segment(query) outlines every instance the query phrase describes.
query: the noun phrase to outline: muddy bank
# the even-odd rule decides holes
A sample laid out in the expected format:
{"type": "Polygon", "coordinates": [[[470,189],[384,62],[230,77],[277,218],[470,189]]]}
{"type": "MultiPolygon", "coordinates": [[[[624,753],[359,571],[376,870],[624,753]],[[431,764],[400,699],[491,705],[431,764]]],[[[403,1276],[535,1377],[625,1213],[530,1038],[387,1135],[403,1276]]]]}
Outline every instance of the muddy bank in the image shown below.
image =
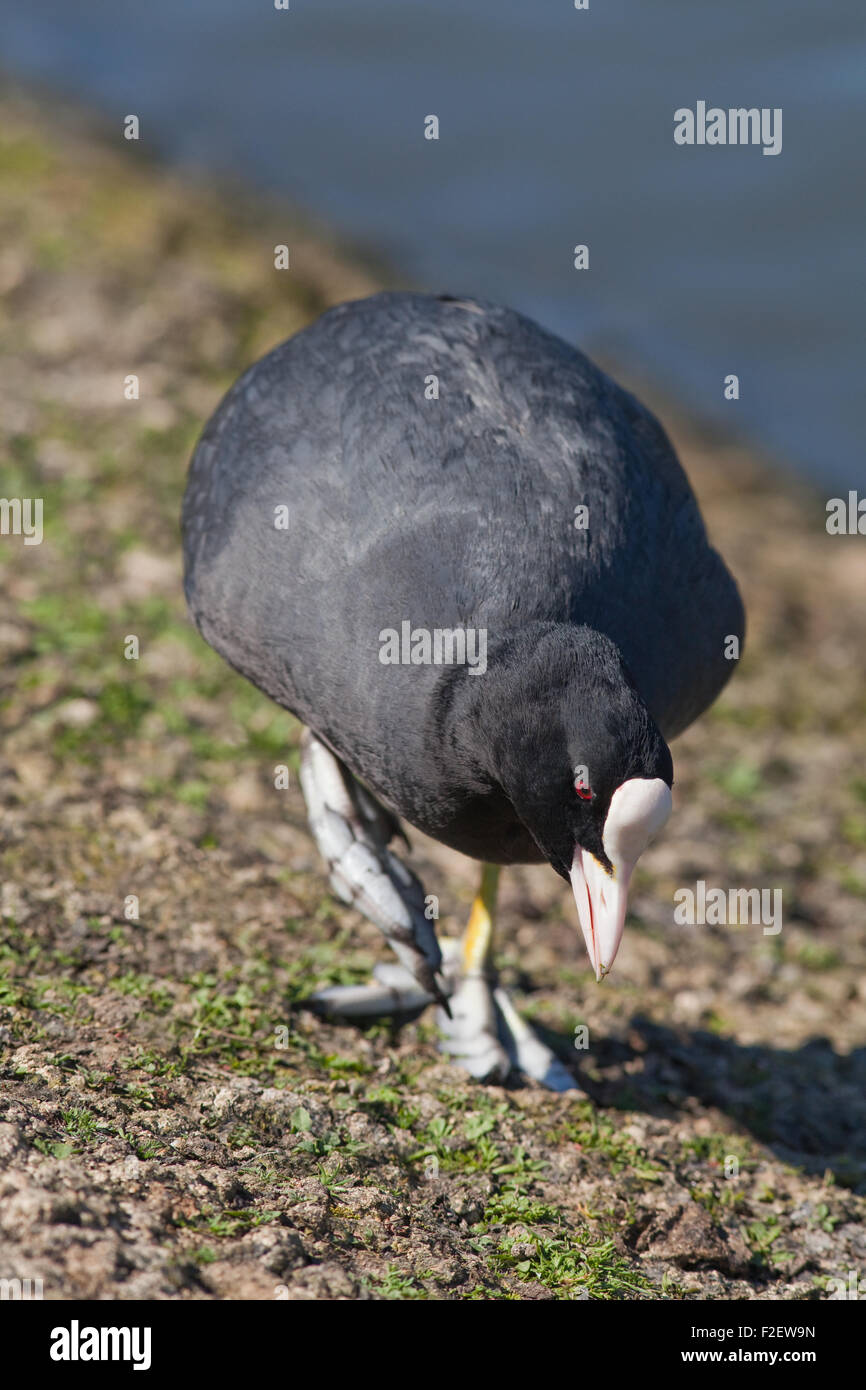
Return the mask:
{"type": "MultiPolygon", "coordinates": [[[[823,1298],[853,1268],[866,1275],[866,973],[866,624],[864,539],[827,536],[823,500],[787,486],[738,446],[686,424],[656,400],[748,604],[750,638],[736,678],[712,712],[675,745],[675,817],[637,876],[630,924],[613,979],[600,988],[592,981],[565,888],[550,871],[527,869],[504,875],[501,949],[504,980],[564,1058],[578,1065],[591,1102],[471,1084],[439,1058],[429,1016],[395,1036],[327,1026],[302,1008],[317,983],[362,980],[382,951],[377,932],[330,897],[306,827],[296,776],[298,725],[225,668],[189,628],[182,601],[177,520],[187,459],[201,424],[240,369],[331,303],[375,289],[375,279],[279,208],[212,193],[145,164],[126,145],[10,92],[0,99],[0,427],[4,433],[0,496],[44,499],[43,544],[0,537],[0,910],[0,1278],[42,1278],[46,1297],[129,1298],[823,1298]],[[782,889],[783,928],[674,925],[673,893],[696,884],[782,889]],[[288,791],[274,790],[273,767],[285,761],[293,772],[288,791]],[[291,271],[274,271],[275,244],[291,246],[291,271]],[[577,1024],[589,1027],[587,1051],[572,1047],[577,1024]],[[139,399],[124,399],[127,376],[139,378],[139,399]]],[[[456,935],[467,913],[475,874],[469,862],[413,835],[415,861],[442,906],[442,931],[456,935]]]]}

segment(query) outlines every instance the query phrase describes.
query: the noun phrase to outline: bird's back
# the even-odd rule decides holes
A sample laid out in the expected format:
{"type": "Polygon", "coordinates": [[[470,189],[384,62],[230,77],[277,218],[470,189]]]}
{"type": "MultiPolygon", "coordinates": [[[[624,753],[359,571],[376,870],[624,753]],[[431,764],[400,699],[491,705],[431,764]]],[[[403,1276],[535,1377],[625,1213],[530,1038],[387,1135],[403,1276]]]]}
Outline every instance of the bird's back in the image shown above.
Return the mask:
{"type": "Polygon", "coordinates": [[[714,699],[731,672],[724,639],[743,632],[743,611],[734,581],[710,545],[686,476],[657,420],[580,353],[513,311],[473,301],[390,292],[335,308],[252,367],[226,396],[203,435],[193,458],[183,512],[187,595],[194,618],[208,641],[242,672],[328,739],[361,774],[392,734],[412,751],[432,673],[380,664],[381,631],[462,627],[486,631],[488,643],[533,619],[589,624],[617,642],[652,713],[667,738],[680,731],[714,699]]]}

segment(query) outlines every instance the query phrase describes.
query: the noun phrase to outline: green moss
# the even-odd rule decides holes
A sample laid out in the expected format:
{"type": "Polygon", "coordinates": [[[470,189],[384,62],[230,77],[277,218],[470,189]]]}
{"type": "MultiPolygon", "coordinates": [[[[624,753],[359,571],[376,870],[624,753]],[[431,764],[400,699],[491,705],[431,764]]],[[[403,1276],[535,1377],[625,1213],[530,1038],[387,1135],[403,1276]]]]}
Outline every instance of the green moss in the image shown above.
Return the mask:
{"type": "Polygon", "coordinates": [[[93,1141],[100,1126],[97,1117],[85,1108],[81,1107],[75,1107],[63,1112],[62,1117],[63,1126],[69,1134],[74,1135],[82,1144],[87,1144],[93,1141]]]}
{"type": "Polygon", "coordinates": [[[32,1148],[48,1157],[59,1159],[63,1159],[73,1156],[76,1151],[75,1146],[67,1142],[55,1141],[47,1141],[38,1137],[33,1140],[32,1148]]]}
{"type": "Polygon", "coordinates": [[[430,1299],[430,1294],[419,1281],[419,1277],[430,1277],[429,1273],[422,1276],[408,1275],[400,1271],[396,1265],[392,1264],[388,1266],[386,1274],[377,1278],[369,1278],[362,1281],[363,1286],[371,1296],[387,1300],[414,1301],[430,1299]]]}
{"type": "Polygon", "coordinates": [[[850,783],[850,788],[855,797],[861,802],[866,803],[866,777],[855,777],[850,783]]]}
{"type": "Polygon", "coordinates": [[[684,1141],[682,1148],[684,1155],[693,1157],[702,1162],[706,1162],[723,1167],[729,1158],[734,1157],[741,1167],[751,1160],[755,1148],[745,1136],[726,1134],[710,1134],[706,1135],[695,1135],[684,1141]]]}
{"type": "Polygon", "coordinates": [[[174,1223],[178,1228],[210,1234],[215,1237],[228,1239],[243,1235],[264,1225],[271,1224],[279,1220],[280,1212],[272,1210],[236,1209],[227,1208],[216,1212],[211,1208],[205,1208],[193,1218],[178,1218],[174,1223]]]}
{"type": "Polygon", "coordinates": [[[760,768],[745,759],[738,759],[711,770],[709,775],[728,795],[737,800],[751,800],[761,788],[764,780],[760,768]]]}
{"type": "Polygon", "coordinates": [[[643,1274],[636,1270],[617,1252],[614,1239],[595,1236],[588,1229],[556,1236],[533,1233],[528,1236],[504,1237],[492,1252],[492,1262],[496,1268],[515,1272],[521,1280],[538,1282],[553,1292],[558,1301],[571,1301],[585,1293],[591,1299],[604,1300],[657,1297],[662,1295],[643,1274]]]}
{"type": "Polygon", "coordinates": [[[842,964],[839,951],[818,942],[805,942],[797,948],[796,957],[799,964],[811,971],[820,971],[833,970],[842,964]]]}
{"type": "Polygon", "coordinates": [[[614,1175],[628,1171],[645,1181],[657,1181],[662,1175],[662,1170],[648,1160],[645,1150],[611,1121],[603,1118],[590,1102],[581,1102],[575,1107],[578,1118],[551,1134],[549,1138],[553,1141],[573,1144],[579,1152],[589,1155],[597,1155],[603,1158],[609,1171],[614,1175]]]}
{"type": "Polygon", "coordinates": [[[791,1258],[790,1253],[775,1246],[784,1231],[779,1218],[770,1214],[764,1219],[751,1222],[744,1227],[744,1234],[757,1263],[761,1265],[775,1265],[784,1263],[791,1258]]]}
{"type": "Polygon", "coordinates": [[[556,1222],[562,1219],[560,1211],[548,1203],[533,1196],[518,1182],[508,1182],[494,1195],[488,1201],[485,1207],[481,1225],[482,1230],[491,1226],[506,1225],[517,1223],[534,1225],[539,1223],[556,1222]]]}
{"type": "Polygon", "coordinates": [[[856,847],[866,845],[866,816],[859,814],[851,814],[842,817],[842,832],[847,841],[856,847]]]}
{"type": "Polygon", "coordinates": [[[179,784],[173,788],[173,794],[177,800],[184,804],[203,810],[207,807],[212,791],[212,784],[201,780],[191,780],[179,784]]]}
{"type": "Polygon", "coordinates": [[[0,178],[14,182],[19,189],[22,184],[44,179],[56,168],[56,155],[48,144],[36,136],[28,135],[0,138],[0,178]]]}
{"type": "Polygon", "coordinates": [[[866,877],[845,866],[840,866],[837,872],[839,885],[847,892],[859,898],[866,897],[866,877]]]}

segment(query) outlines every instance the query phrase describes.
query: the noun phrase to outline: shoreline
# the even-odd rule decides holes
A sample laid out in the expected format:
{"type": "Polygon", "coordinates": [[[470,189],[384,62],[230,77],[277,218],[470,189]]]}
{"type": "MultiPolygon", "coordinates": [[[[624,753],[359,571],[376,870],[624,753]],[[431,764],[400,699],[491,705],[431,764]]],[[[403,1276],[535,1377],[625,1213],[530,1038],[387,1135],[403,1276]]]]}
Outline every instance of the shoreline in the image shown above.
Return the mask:
{"type": "MultiPolygon", "coordinates": [[[[288,224],[293,235],[293,247],[302,258],[302,273],[296,291],[312,316],[337,303],[388,288],[436,292],[436,288],[417,285],[378,256],[373,248],[353,242],[311,213],[278,194],[247,185],[240,174],[215,174],[203,168],[173,164],[157,149],[124,140],[105,115],[81,100],[33,82],[25,83],[0,71],[0,98],[8,121],[10,111],[32,127],[45,126],[48,117],[43,104],[65,120],[63,139],[73,149],[122,158],[127,152],[141,175],[171,187],[198,203],[203,222],[208,208],[231,209],[231,218],[246,236],[267,229],[275,234],[288,224]]],[[[823,496],[827,485],[811,478],[765,450],[735,425],[723,428],[718,421],[687,409],[665,385],[637,364],[627,364],[602,351],[588,353],[601,368],[650,407],[670,434],[689,439],[698,451],[724,449],[729,459],[735,458],[744,478],[756,474],[770,482],[775,478],[781,490],[794,492],[803,502],[823,496]]],[[[461,292],[471,293],[471,288],[459,285],[461,292]]]]}

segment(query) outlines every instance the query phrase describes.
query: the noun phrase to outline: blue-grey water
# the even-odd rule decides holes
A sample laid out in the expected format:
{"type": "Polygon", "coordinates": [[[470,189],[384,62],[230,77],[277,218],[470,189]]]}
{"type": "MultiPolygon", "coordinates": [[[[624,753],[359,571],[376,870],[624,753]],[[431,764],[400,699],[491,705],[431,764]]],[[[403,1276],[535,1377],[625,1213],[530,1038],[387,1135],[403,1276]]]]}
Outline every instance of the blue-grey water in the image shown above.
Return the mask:
{"type": "Polygon", "coordinates": [[[0,63],[8,71],[89,100],[118,122],[133,111],[140,116],[143,143],[182,164],[236,174],[288,196],[427,287],[479,294],[511,303],[570,339],[636,368],[703,415],[729,423],[827,490],[864,480],[864,130],[866,126],[866,22],[862,0],[726,0],[591,0],[588,11],[575,11],[572,0],[292,0],[289,11],[275,11],[272,0],[0,0],[0,63]],[[700,101],[722,107],[783,108],[782,153],[766,157],[757,146],[676,146],[673,111],[700,101]],[[740,378],[740,400],[725,402],[722,381],[731,372],[740,378]],[[423,139],[424,118],[434,113],[441,123],[438,142],[423,139]],[[590,269],[573,269],[572,247],[589,245],[590,269]]]}

